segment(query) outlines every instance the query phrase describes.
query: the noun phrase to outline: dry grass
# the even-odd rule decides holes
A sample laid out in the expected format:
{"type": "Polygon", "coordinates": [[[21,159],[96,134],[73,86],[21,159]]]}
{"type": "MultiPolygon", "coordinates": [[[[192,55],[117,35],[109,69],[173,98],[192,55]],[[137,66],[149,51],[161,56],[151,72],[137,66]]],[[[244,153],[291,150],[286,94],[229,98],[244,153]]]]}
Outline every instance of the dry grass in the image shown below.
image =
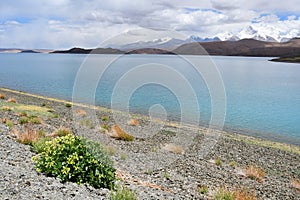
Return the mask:
{"type": "Polygon", "coordinates": [[[249,167],[245,169],[245,173],[247,176],[248,177],[251,179],[252,179],[256,180],[260,182],[262,181],[265,174],[265,172],[260,168],[253,165],[250,165],[249,167]]]}
{"type": "Polygon", "coordinates": [[[40,131],[32,130],[28,129],[30,128],[25,128],[24,132],[21,132],[17,130],[14,130],[13,129],[12,134],[16,135],[17,139],[17,142],[28,145],[29,144],[31,144],[37,141],[41,138],[43,137],[43,136],[40,131]]]}
{"type": "Polygon", "coordinates": [[[113,138],[120,140],[129,141],[133,141],[134,139],[135,138],[124,131],[117,125],[114,125],[110,128],[112,129],[108,132],[108,136],[109,135],[113,138]]]}
{"type": "Polygon", "coordinates": [[[76,112],[77,115],[83,117],[85,117],[87,115],[86,111],[81,109],[77,109],[76,112]]]}
{"type": "Polygon", "coordinates": [[[30,123],[35,124],[42,124],[42,122],[43,122],[41,118],[37,117],[31,117],[29,120],[30,123]]]}
{"type": "Polygon", "coordinates": [[[242,189],[240,190],[236,190],[233,192],[235,199],[236,200],[256,200],[256,195],[255,191],[247,191],[246,189],[242,189]]]}
{"type": "Polygon", "coordinates": [[[182,146],[171,143],[170,144],[166,144],[163,148],[165,150],[173,153],[180,154],[184,154],[184,148],[183,150],[182,146]]]}
{"type": "Polygon", "coordinates": [[[12,108],[8,106],[3,106],[2,105],[1,110],[6,111],[12,111],[12,108]]]}
{"type": "Polygon", "coordinates": [[[139,121],[136,119],[132,119],[128,121],[128,125],[133,126],[138,126],[139,125],[139,121]]]}
{"type": "Polygon", "coordinates": [[[60,127],[59,129],[52,133],[47,135],[47,137],[60,137],[68,135],[71,135],[72,133],[72,131],[67,128],[63,127],[60,127]]]}
{"type": "Polygon", "coordinates": [[[252,200],[256,200],[256,193],[253,191],[249,191],[245,189],[237,189],[233,191],[230,191],[224,188],[221,188],[216,192],[214,200],[215,199],[218,200],[252,200]]]}
{"type": "Polygon", "coordinates": [[[1,93],[0,94],[0,99],[6,99],[6,95],[1,93]]]}
{"type": "Polygon", "coordinates": [[[6,101],[12,103],[17,103],[16,99],[14,98],[10,98],[6,101]]]}
{"type": "Polygon", "coordinates": [[[300,192],[300,179],[292,179],[291,182],[291,186],[296,189],[296,190],[300,192]]]}
{"type": "Polygon", "coordinates": [[[115,155],[117,153],[117,149],[114,147],[109,145],[105,145],[104,147],[103,145],[104,151],[105,151],[111,156],[115,155]]]}

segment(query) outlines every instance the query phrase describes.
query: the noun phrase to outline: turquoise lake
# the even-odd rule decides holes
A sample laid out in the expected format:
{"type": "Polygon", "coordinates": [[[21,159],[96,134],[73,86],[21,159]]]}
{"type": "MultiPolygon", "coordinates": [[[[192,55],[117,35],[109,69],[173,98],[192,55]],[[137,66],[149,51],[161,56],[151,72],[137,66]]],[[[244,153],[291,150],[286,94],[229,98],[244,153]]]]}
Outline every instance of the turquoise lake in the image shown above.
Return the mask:
{"type": "Polygon", "coordinates": [[[200,109],[200,125],[207,126],[210,122],[212,106],[212,94],[209,86],[215,82],[213,81],[208,84],[207,79],[219,81],[223,83],[226,99],[214,99],[215,102],[226,105],[225,130],[251,135],[258,137],[300,145],[300,64],[278,63],[267,61],[271,58],[243,57],[199,56],[151,55],[95,55],[53,54],[22,54],[0,54],[0,87],[8,88],[42,95],[71,100],[73,96],[74,85],[78,84],[76,88],[77,100],[86,103],[93,103],[94,100],[97,105],[110,108],[112,101],[121,109],[128,104],[130,112],[148,115],[149,109],[154,105],[160,104],[167,113],[168,119],[181,121],[182,105],[192,105],[184,110],[187,120],[192,120],[199,114],[195,110],[200,109]],[[187,91],[187,84],[192,88],[199,106],[195,107],[192,101],[192,96],[183,96],[179,98],[176,92],[187,91]],[[216,69],[217,74],[209,77],[204,73],[212,68],[216,69]],[[134,90],[130,90],[133,82],[140,84],[134,90]],[[120,90],[113,100],[112,95],[116,90],[116,85],[120,90]],[[128,92],[131,91],[129,102],[125,102],[128,92]],[[127,78],[127,82],[118,85],[119,81],[127,78]],[[197,72],[197,66],[203,74],[197,72]],[[160,84],[159,80],[164,80],[164,84],[160,84]],[[161,71],[159,67],[166,69],[161,71]],[[175,78],[174,74],[180,75],[175,78]],[[103,72],[102,76],[98,72],[103,72]]]}

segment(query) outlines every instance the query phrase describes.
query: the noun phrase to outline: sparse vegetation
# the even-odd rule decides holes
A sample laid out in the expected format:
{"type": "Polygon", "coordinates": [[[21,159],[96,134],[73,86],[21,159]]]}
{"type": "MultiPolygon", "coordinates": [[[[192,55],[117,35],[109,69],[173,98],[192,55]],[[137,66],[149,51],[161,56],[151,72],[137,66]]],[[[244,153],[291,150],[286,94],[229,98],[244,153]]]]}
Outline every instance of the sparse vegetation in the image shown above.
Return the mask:
{"type": "Polygon", "coordinates": [[[107,130],[109,130],[110,127],[106,124],[104,124],[100,126],[102,127],[100,128],[107,130]]]}
{"type": "Polygon", "coordinates": [[[247,169],[246,167],[245,173],[247,176],[248,177],[251,179],[256,180],[260,182],[262,181],[265,174],[263,170],[260,168],[253,165],[250,165],[247,169]]]}
{"type": "Polygon", "coordinates": [[[235,167],[237,163],[234,161],[230,161],[229,166],[231,167],[235,167]]]}
{"type": "Polygon", "coordinates": [[[109,120],[109,117],[107,116],[102,116],[101,119],[104,123],[105,122],[109,120]]]}
{"type": "Polygon", "coordinates": [[[199,193],[204,194],[204,195],[208,193],[209,190],[207,186],[205,185],[198,185],[198,189],[199,193]]]}
{"type": "Polygon", "coordinates": [[[163,176],[164,178],[168,180],[170,179],[170,174],[165,170],[164,169],[163,176]]]}
{"type": "Polygon", "coordinates": [[[221,188],[221,189],[217,191],[214,197],[215,200],[235,200],[235,197],[233,193],[224,188],[221,188]]]}
{"type": "Polygon", "coordinates": [[[20,125],[21,123],[21,125],[29,123],[29,118],[25,116],[21,116],[23,117],[20,117],[18,121],[20,125]]]}
{"type": "Polygon", "coordinates": [[[30,123],[35,124],[41,124],[42,123],[42,119],[38,117],[34,116],[35,117],[30,117],[29,120],[30,123]]]}
{"type": "Polygon", "coordinates": [[[216,200],[256,200],[256,196],[255,192],[250,192],[244,189],[237,189],[239,190],[230,191],[224,188],[220,188],[222,189],[218,190],[214,197],[215,199],[216,200]]]}
{"type": "Polygon", "coordinates": [[[118,186],[120,187],[117,187],[116,191],[112,191],[111,193],[110,200],[136,200],[138,199],[136,194],[129,189],[123,186],[118,186]]]}
{"type": "Polygon", "coordinates": [[[25,116],[27,116],[27,113],[24,111],[23,111],[18,114],[20,117],[25,116]]]}
{"type": "Polygon", "coordinates": [[[55,136],[60,137],[70,135],[73,133],[68,129],[63,127],[59,128],[54,134],[55,136]]]}
{"type": "Polygon", "coordinates": [[[12,121],[5,118],[3,118],[2,120],[2,124],[3,123],[10,129],[12,129],[14,125],[14,123],[12,121]]]}
{"type": "Polygon", "coordinates": [[[222,166],[222,160],[220,158],[216,158],[215,160],[215,164],[218,166],[222,166]]]}
{"type": "Polygon", "coordinates": [[[12,108],[8,106],[3,106],[2,105],[1,110],[6,111],[12,111],[12,108]]]}
{"type": "Polygon", "coordinates": [[[125,153],[121,153],[120,157],[122,161],[123,160],[126,160],[127,159],[127,155],[125,153]]]}

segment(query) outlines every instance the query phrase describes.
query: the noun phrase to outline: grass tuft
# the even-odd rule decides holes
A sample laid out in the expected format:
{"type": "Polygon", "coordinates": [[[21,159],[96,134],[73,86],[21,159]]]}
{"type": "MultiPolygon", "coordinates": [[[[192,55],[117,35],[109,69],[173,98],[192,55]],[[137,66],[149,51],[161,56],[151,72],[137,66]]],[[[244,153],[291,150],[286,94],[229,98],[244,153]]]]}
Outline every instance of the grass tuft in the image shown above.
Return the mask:
{"type": "Polygon", "coordinates": [[[220,189],[216,192],[216,193],[214,197],[215,200],[235,200],[235,196],[233,192],[226,190],[228,189],[222,188],[220,189]]]}
{"type": "Polygon", "coordinates": [[[25,116],[21,116],[23,117],[20,117],[18,121],[20,125],[21,123],[21,125],[29,123],[29,118],[25,116]]]}
{"type": "Polygon", "coordinates": [[[130,135],[124,131],[117,125],[113,125],[111,128],[111,132],[110,130],[108,133],[111,137],[119,140],[128,141],[133,141],[134,139],[135,138],[131,135],[130,135]]]}
{"type": "Polygon", "coordinates": [[[208,193],[209,189],[206,185],[198,185],[198,190],[200,194],[204,194],[204,195],[208,193]]]}
{"type": "Polygon", "coordinates": [[[247,176],[248,177],[251,179],[256,180],[259,182],[261,182],[262,181],[265,174],[265,172],[260,168],[253,165],[250,165],[247,169],[246,167],[245,173],[247,176]]]}
{"type": "Polygon", "coordinates": [[[222,160],[220,158],[216,158],[215,160],[215,164],[218,166],[222,166],[222,160]]]}
{"type": "Polygon", "coordinates": [[[66,102],[65,107],[69,108],[73,106],[72,105],[71,103],[67,103],[66,102]]]}
{"type": "Polygon", "coordinates": [[[112,191],[111,193],[110,200],[136,200],[138,199],[136,194],[129,189],[123,186],[119,186],[116,191],[112,191]]]}
{"type": "Polygon", "coordinates": [[[25,128],[24,132],[19,132],[21,131],[15,130],[14,129],[13,134],[17,136],[17,142],[27,145],[31,145],[35,142],[39,140],[40,138],[44,137],[43,132],[39,131],[31,130],[29,128],[25,128]]]}
{"type": "Polygon", "coordinates": [[[6,95],[1,93],[0,94],[0,99],[6,99],[6,95]]]}

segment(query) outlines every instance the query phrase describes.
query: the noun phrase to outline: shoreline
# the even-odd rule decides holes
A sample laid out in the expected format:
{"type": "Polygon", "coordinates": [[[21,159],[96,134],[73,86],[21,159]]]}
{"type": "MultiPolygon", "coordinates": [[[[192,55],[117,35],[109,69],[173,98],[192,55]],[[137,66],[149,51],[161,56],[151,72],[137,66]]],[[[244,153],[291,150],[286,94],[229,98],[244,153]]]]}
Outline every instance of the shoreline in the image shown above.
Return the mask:
{"type": "MultiPolygon", "coordinates": [[[[112,110],[100,107],[96,109],[97,119],[90,118],[89,112],[93,112],[94,106],[75,104],[67,108],[68,101],[0,88],[0,93],[4,93],[9,98],[15,98],[18,104],[31,105],[39,107],[52,109],[51,114],[57,114],[59,118],[49,117],[42,117],[43,123],[31,126],[36,129],[51,133],[61,127],[69,128],[75,135],[84,137],[88,139],[100,142],[109,154],[120,177],[119,182],[137,193],[140,199],[213,199],[214,195],[223,187],[231,191],[242,189],[255,192],[257,199],[294,199],[300,192],[291,185],[292,180],[300,180],[299,166],[300,154],[300,147],[261,139],[223,131],[215,131],[221,134],[219,138],[208,135],[206,128],[186,125],[181,126],[177,123],[169,122],[156,133],[148,137],[143,137],[143,127],[147,125],[149,117],[140,115],[134,116],[141,123],[137,126],[129,126],[129,130],[136,134],[135,140],[127,142],[115,139],[100,131],[100,127],[92,120],[101,121],[105,117],[109,119],[104,122],[110,125],[117,123],[112,118],[112,110]],[[249,178],[245,170],[250,166],[256,166],[263,170],[265,175],[261,181],[249,178]],[[181,149],[166,149],[167,145],[176,143],[176,138],[185,138],[189,136],[193,136],[191,143],[185,145],[184,140],[180,140],[181,149]],[[217,139],[205,156],[200,157],[199,152],[203,151],[203,145],[206,139],[217,139]],[[73,116],[73,109],[80,109],[86,111],[87,116],[73,116]],[[198,192],[200,187],[207,187],[207,193],[198,192]],[[81,123],[91,121],[91,124],[81,123]]],[[[108,198],[110,192],[106,189],[95,189],[88,186],[71,183],[60,183],[59,179],[48,177],[37,173],[31,160],[33,154],[28,146],[17,143],[5,125],[0,122],[0,166],[2,170],[0,174],[0,197],[11,199],[15,197],[19,199],[38,198],[78,198],[101,199],[108,198]]],[[[19,118],[18,111],[0,111],[0,118],[6,118],[14,122],[14,127],[20,130],[25,127],[18,123],[19,118]]],[[[0,103],[7,101],[1,99],[0,103]]]]}
{"type": "MultiPolygon", "coordinates": [[[[93,109],[101,111],[112,112],[123,113],[123,111],[115,110],[113,110],[109,108],[101,107],[103,106],[90,105],[82,103],[74,102],[62,99],[51,97],[35,94],[30,93],[22,91],[19,91],[7,88],[0,87],[0,92],[4,91],[21,95],[23,95],[44,100],[52,101],[60,103],[70,103],[76,106],[84,108],[93,109]]],[[[275,140],[269,139],[267,137],[259,136],[253,136],[254,132],[250,131],[250,132],[237,131],[229,128],[230,129],[224,130],[216,130],[226,135],[236,135],[238,139],[243,138],[245,139],[243,140],[250,140],[254,142],[255,140],[260,141],[256,143],[264,143],[261,141],[266,141],[264,142],[268,144],[272,144],[272,146],[291,146],[292,150],[294,147],[299,148],[300,148],[299,146],[294,144],[281,141],[276,138],[275,140]]],[[[202,126],[198,126],[185,123],[186,124],[181,124],[177,121],[171,120],[173,121],[167,120],[169,121],[162,121],[159,119],[154,119],[155,121],[165,125],[168,126],[173,126],[179,128],[187,127],[195,129],[209,129],[208,127],[202,126]]],[[[145,115],[137,113],[132,113],[130,114],[139,117],[137,118],[142,118],[149,119],[149,117],[145,115]]],[[[270,136],[275,136],[275,134],[270,133],[266,133],[272,135],[270,136]]],[[[288,137],[291,141],[294,137],[288,137]]],[[[278,136],[285,137],[285,136],[278,135],[278,136]]]]}

